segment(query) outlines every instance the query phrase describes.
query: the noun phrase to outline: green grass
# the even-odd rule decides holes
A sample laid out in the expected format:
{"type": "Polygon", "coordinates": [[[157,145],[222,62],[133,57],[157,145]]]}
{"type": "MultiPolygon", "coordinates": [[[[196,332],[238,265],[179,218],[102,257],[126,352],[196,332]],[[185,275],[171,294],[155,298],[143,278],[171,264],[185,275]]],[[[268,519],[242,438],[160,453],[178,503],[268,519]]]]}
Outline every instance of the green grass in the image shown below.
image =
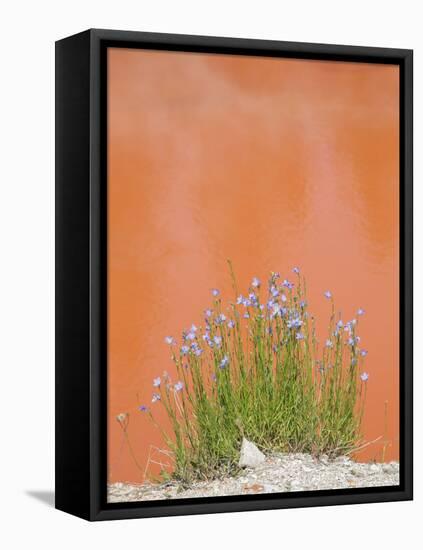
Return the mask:
{"type": "Polygon", "coordinates": [[[179,379],[173,383],[167,374],[156,380],[154,404],[151,408],[141,407],[157,426],[153,410],[163,405],[170,420],[171,431],[162,434],[174,460],[171,476],[187,483],[196,479],[209,479],[236,471],[242,437],[249,439],[265,452],[299,452],[334,455],[350,453],[360,443],[360,427],[365,400],[366,374],[362,370],[365,352],[359,349],[359,339],[356,335],[358,318],[344,324],[336,313],[333,296],[321,297],[328,302],[328,332],[324,341],[319,344],[316,335],[314,318],[308,310],[305,279],[297,272],[292,283],[282,282],[277,273],[271,273],[266,287],[252,285],[245,296],[240,297],[232,267],[229,261],[235,299],[224,307],[219,294],[215,296],[202,326],[193,327],[183,334],[179,344],[173,339],[167,338],[179,379]]]}

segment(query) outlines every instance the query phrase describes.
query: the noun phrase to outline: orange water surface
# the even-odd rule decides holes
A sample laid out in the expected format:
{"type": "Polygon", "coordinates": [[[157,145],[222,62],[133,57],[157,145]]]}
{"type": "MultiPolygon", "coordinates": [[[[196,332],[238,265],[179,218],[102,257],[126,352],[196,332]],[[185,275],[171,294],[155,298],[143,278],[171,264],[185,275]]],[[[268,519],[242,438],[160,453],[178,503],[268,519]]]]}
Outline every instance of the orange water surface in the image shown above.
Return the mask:
{"type": "MultiPolygon", "coordinates": [[[[159,432],[138,408],[141,403],[151,407],[152,379],[166,370],[173,373],[169,349],[164,343],[165,335],[177,335],[192,323],[201,324],[204,309],[210,304],[210,288],[219,287],[224,298],[233,298],[225,259],[232,259],[241,287],[246,288],[254,275],[264,280],[272,269],[290,277],[292,266],[299,266],[307,279],[310,310],[326,324],[330,308],[322,293],[329,288],[344,319],[351,319],[360,306],[367,312],[360,320],[361,343],[369,352],[365,362],[369,377],[363,429],[367,442],[382,437],[357,455],[360,460],[398,460],[399,446],[399,305],[399,74],[397,66],[354,63],[114,49],[108,51],[108,457],[109,481],[142,481],[148,456],[158,463],[167,458],[155,449],[165,447],[159,432]],[[128,433],[139,467],[134,462],[116,417],[121,412],[129,413],[128,433]]],[[[154,409],[158,421],[166,424],[161,405],[154,409]]],[[[149,472],[158,472],[159,465],[150,462],[149,472]]]]}

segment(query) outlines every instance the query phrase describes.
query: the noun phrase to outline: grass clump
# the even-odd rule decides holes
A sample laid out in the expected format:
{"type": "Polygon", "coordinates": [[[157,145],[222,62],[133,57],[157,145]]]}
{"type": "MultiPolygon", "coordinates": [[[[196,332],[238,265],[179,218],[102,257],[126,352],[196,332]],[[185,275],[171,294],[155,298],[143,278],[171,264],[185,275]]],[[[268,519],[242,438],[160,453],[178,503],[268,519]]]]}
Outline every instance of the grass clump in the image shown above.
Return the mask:
{"type": "MultiPolygon", "coordinates": [[[[209,479],[236,472],[242,436],[249,439],[265,452],[304,452],[316,455],[324,453],[332,456],[349,453],[359,444],[360,428],[365,398],[365,386],[368,376],[361,368],[367,351],[359,348],[360,339],[356,334],[358,323],[356,318],[346,323],[336,314],[333,298],[328,290],[324,294],[329,306],[328,334],[323,346],[317,341],[314,318],[308,310],[305,280],[298,269],[294,268],[294,282],[282,279],[278,273],[271,273],[265,289],[257,277],[253,279],[246,295],[239,293],[232,267],[229,263],[235,297],[225,308],[218,289],[212,289],[212,305],[204,313],[204,323],[184,331],[180,343],[172,337],[166,337],[179,379],[174,383],[166,373],[153,381],[154,390],[152,402],[165,408],[170,421],[171,433],[162,432],[173,457],[172,477],[187,482],[197,479],[209,479]]],[[[140,409],[149,415],[156,424],[151,408],[142,405],[140,409]]],[[[361,315],[365,312],[360,309],[356,314],[361,315]]]]}

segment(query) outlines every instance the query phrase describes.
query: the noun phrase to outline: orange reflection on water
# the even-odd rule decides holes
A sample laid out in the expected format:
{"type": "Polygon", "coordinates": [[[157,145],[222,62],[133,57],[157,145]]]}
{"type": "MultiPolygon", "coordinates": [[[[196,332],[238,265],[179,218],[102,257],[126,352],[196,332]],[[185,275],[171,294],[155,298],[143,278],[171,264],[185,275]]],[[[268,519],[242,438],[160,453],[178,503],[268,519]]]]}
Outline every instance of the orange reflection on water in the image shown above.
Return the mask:
{"type": "MultiPolygon", "coordinates": [[[[360,322],[361,343],[369,352],[365,369],[370,373],[363,429],[366,440],[382,439],[359,453],[360,460],[398,459],[399,292],[399,75],[397,66],[352,63],[109,49],[108,112],[108,279],[108,456],[110,481],[140,481],[150,450],[164,445],[159,433],[136,407],[143,402],[150,406],[153,377],[173,369],[163,336],[178,334],[192,323],[201,323],[203,310],[210,304],[210,289],[217,286],[228,299],[232,294],[225,259],[232,258],[241,287],[246,288],[254,275],[264,280],[272,269],[288,276],[297,264],[307,278],[310,308],[324,327],[330,313],[322,292],[330,288],[344,319],[351,319],[360,306],[367,312],[360,322]],[[126,446],[115,415],[129,411],[129,437],[142,469],[137,468],[126,446]]],[[[166,421],[159,405],[156,415],[160,423],[166,421]]],[[[155,451],[154,460],[166,460],[155,451]]]]}

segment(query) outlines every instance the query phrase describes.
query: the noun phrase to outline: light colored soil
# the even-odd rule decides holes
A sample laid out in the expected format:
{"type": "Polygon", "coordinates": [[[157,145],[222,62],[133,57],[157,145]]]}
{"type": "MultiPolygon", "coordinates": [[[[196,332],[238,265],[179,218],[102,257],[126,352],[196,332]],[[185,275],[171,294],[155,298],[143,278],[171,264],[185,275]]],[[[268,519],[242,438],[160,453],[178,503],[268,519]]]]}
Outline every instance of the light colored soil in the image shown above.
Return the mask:
{"type": "Polygon", "coordinates": [[[139,485],[126,483],[113,483],[108,486],[108,502],[126,502],[183,498],[272,493],[279,493],[315,490],[368,487],[394,486],[399,484],[399,464],[395,462],[381,464],[377,463],[357,463],[345,456],[330,461],[326,456],[318,458],[305,454],[280,454],[266,458],[265,462],[255,468],[246,468],[238,476],[193,483],[188,489],[177,482],[171,482],[160,484],[144,483],[139,485]]]}

